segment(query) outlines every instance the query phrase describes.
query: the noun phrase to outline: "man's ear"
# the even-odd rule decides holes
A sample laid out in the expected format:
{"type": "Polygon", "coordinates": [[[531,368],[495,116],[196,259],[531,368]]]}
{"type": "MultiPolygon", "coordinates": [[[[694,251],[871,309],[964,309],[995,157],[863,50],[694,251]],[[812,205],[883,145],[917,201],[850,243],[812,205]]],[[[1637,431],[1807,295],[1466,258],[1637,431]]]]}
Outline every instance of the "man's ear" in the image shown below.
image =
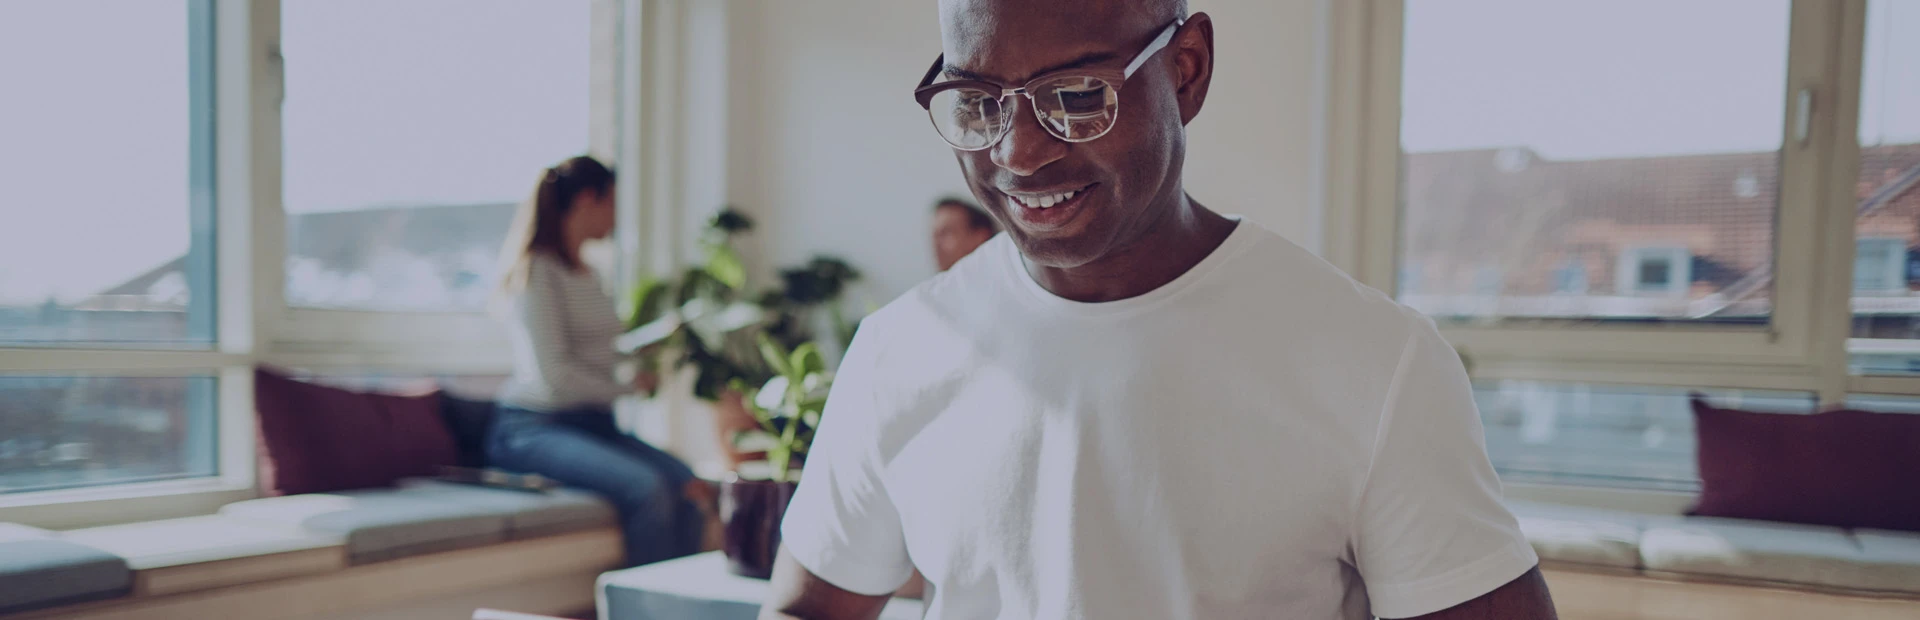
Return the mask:
{"type": "Polygon", "coordinates": [[[1190,16],[1183,27],[1179,30],[1170,46],[1176,55],[1177,77],[1177,93],[1183,124],[1189,123],[1197,116],[1203,105],[1209,89],[1214,67],[1214,31],[1210,17],[1204,11],[1190,16]]]}

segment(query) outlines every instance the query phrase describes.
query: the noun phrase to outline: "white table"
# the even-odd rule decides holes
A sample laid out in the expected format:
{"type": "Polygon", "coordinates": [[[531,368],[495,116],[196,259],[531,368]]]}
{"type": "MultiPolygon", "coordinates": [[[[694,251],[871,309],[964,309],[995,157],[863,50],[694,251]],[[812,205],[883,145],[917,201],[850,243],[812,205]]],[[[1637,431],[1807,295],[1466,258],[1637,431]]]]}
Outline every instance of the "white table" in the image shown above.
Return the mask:
{"type": "MultiPolygon", "coordinates": [[[[727,571],[725,555],[717,551],[635,568],[608,572],[601,575],[596,586],[597,606],[601,620],[754,620],[769,591],[769,582],[735,575],[727,571]]],[[[881,616],[882,620],[915,620],[924,617],[924,604],[916,600],[896,598],[889,602],[881,616]]]]}

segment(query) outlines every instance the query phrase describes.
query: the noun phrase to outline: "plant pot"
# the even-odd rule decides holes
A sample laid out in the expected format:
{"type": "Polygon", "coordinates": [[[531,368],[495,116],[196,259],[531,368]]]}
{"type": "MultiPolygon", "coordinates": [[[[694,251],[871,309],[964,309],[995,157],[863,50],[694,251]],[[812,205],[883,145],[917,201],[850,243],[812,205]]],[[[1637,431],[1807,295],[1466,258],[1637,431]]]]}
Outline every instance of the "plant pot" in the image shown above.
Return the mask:
{"type": "Polygon", "coordinates": [[[725,533],[724,550],[728,560],[729,570],[735,574],[762,579],[770,578],[781,540],[780,525],[798,483],[742,479],[737,473],[729,473],[721,485],[719,503],[721,520],[725,533]]]}

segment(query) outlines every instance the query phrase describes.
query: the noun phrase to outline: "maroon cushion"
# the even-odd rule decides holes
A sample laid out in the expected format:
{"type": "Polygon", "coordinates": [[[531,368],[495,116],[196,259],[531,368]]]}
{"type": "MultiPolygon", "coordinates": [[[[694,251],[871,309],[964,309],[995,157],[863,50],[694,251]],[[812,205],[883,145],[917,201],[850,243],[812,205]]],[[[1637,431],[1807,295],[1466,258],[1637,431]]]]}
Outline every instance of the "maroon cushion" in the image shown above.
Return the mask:
{"type": "Polygon", "coordinates": [[[1698,503],[1688,514],[1847,527],[1880,528],[1920,531],[1920,464],[1920,415],[1878,413],[1853,410],[1838,410],[1815,414],[1776,414],[1716,408],[1697,396],[1692,400],[1698,441],[1698,467],[1703,486],[1698,503]]]}
{"type": "Polygon", "coordinates": [[[312,493],[392,485],[399,478],[436,474],[441,466],[458,462],[456,446],[440,415],[438,393],[410,396],[363,393],[293,380],[285,375],[260,368],[255,374],[255,394],[261,451],[260,486],[269,495],[312,493]]]}

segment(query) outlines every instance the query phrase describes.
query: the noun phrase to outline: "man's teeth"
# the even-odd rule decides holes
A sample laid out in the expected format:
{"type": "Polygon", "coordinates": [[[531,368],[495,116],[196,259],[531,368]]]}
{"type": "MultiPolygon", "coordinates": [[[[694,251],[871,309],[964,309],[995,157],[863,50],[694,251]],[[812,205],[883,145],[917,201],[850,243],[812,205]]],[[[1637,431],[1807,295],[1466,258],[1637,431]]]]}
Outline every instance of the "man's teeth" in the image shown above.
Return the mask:
{"type": "Polygon", "coordinates": [[[1042,196],[1012,196],[1025,207],[1044,209],[1066,202],[1078,194],[1082,190],[1074,190],[1067,192],[1042,196]]]}

